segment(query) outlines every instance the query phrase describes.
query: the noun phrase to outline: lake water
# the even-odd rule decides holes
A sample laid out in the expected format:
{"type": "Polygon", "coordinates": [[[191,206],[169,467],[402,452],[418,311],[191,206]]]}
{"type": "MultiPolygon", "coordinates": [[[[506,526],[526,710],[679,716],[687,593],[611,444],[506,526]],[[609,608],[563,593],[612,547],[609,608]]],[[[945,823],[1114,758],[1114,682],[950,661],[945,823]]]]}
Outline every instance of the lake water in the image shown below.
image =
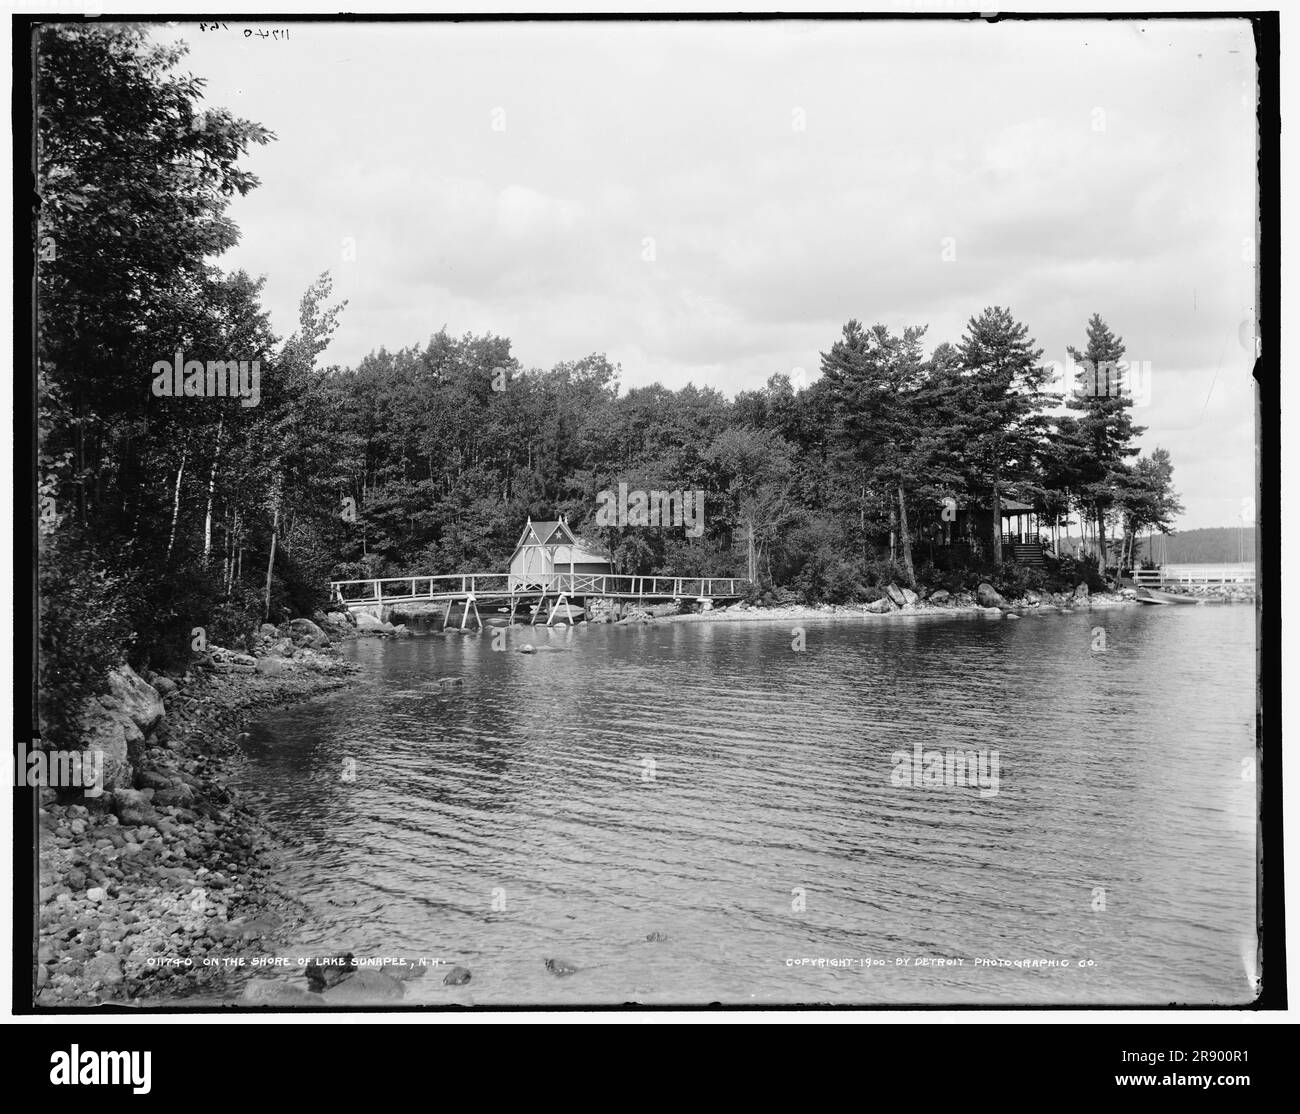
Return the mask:
{"type": "Polygon", "coordinates": [[[806,650],[792,651],[792,623],[687,623],[510,630],[502,653],[486,634],[351,645],[366,674],[351,691],[274,714],[253,727],[242,783],[288,840],[277,873],[310,912],[289,927],[289,954],[423,957],[472,969],[468,986],[445,987],[439,968],[405,986],[411,1004],[975,1003],[1236,1003],[1255,997],[1255,782],[1242,775],[1254,751],[1255,610],[1241,605],[1043,614],[1016,621],[966,615],[804,622],[806,650]],[[895,784],[915,749],[997,751],[996,792],[963,785],[895,784]],[[543,967],[547,957],[568,959],[579,971],[561,979],[543,967]],[[978,961],[1065,960],[1069,967],[980,965],[978,961]],[[440,707],[438,678],[452,676],[464,686],[440,707]]]}

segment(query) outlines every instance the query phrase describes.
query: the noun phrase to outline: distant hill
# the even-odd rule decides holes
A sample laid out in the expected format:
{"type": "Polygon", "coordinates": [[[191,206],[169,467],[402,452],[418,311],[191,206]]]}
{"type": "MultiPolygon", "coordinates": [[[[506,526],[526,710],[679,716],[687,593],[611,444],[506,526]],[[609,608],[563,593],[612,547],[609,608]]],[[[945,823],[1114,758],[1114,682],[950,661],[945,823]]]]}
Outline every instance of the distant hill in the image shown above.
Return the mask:
{"type": "MultiPolygon", "coordinates": [[[[1156,560],[1161,564],[1226,563],[1255,560],[1255,528],[1225,527],[1189,530],[1166,536],[1156,535],[1153,544],[1156,560]]],[[[1147,554],[1147,540],[1143,537],[1139,551],[1144,558],[1147,554]]]]}
{"type": "MultiPolygon", "coordinates": [[[[1253,528],[1224,527],[1189,530],[1166,536],[1155,534],[1154,541],[1155,560],[1160,564],[1231,563],[1255,560],[1255,532],[1253,528]]],[[[1062,553],[1073,552],[1080,542],[1077,536],[1061,537],[1062,553]]],[[[1144,560],[1148,554],[1148,543],[1145,535],[1139,539],[1138,557],[1144,560]]]]}

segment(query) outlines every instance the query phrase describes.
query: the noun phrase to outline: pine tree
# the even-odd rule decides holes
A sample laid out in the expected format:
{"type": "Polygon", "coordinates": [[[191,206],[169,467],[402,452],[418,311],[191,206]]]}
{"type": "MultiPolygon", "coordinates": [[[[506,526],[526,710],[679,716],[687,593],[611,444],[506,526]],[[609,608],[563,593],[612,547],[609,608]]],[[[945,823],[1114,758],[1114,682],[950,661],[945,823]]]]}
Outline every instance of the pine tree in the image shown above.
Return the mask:
{"type": "Polygon", "coordinates": [[[1087,324],[1087,344],[1082,352],[1073,347],[1068,348],[1069,355],[1079,367],[1074,395],[1066,405],[1079,412],[1078,435],[1086,454],[1081,463],[1080,493],[1082,514],[1090,511],[1098,532],[1098,570],[1104,574],[1106,563],[1106,520],[1115,500],[1115,485],[1121,481],[1125,462],[1139,451],[1132,443],[1146,428],[1134,426],[1130,413],[1132,398],[1123,381],[1125,347],[1122,339],[1114,334],[1099,315],[1094,313],[1087,324]]]}
{"type": "Polygon", "coordinates": [[[963,370],[960,386],[961,428],[953,432],[963,446],[972,487],[989,494],[992,516],[992,549],[995,566],[1002,564],[1001,503],[1005,487],[1034,479],[1034,451],[1048,423],[1042,411],[1050,371],[1038,363],[1043,350],[1036,348],[1026,326],[1016,321],[1008,309],[995,306],[970,319],[959,347],[963,370]]]}

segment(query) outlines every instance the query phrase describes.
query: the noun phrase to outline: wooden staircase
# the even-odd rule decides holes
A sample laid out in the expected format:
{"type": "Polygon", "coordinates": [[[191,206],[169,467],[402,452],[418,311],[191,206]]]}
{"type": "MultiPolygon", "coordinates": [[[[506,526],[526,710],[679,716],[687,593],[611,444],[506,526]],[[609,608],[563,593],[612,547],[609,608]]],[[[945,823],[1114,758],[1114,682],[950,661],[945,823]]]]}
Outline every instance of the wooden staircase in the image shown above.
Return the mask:
{"type": "Polygon", "coordinates": [[[1045,567],[1043,548],[1040,543],[1011,543],[1011,550],[1013,559],[1020,564],[1032,567],[1041,568],[1045,567]]]}

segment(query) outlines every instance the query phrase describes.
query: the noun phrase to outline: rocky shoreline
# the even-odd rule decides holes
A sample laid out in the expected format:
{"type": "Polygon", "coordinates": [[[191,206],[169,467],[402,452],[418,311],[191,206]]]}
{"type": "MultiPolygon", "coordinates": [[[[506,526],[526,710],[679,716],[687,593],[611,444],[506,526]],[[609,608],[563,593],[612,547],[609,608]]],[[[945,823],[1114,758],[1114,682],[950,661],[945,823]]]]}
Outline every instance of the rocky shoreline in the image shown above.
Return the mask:
{"type": "Polygon", "coordinates": [[[1017,618],[1031,614],[1126,607],[1135,604],[1135,593],[1130,590],[1092,593],[1085,584],[1080,584],[1070,593],[1031,590],[1012,600],[1006,599],[985,581],[973,591],[950,591],[923,587],[917,591],[892,584],[883,589],[879,599],[866,603],[842,604],[803,604],[791,602],[773,604],[749,604],[743,601],[709,610],[680,613],[674,605],[634,608],[615,623],[631,623],[664,620],[678,622],[798,621],[822,619],[986,613],[991,618],[1017,618]]]}
{"type": "Polygon", "coordinates": [[[237,735],[257,713],[340,689],[360,667],[341,661],[336,644],[359,633],[347,616],[317,614],[320,624],[301,618],[279,628],[265,626],[247,642],[251,654],[211,646],[183,674],[139,674],[122,665],[109,676],[109,692],[83,706],[80,722],[85,743],[103,753],[103,787],[98,795],[48,788],[38,790],[38,931],[33,993],[37,1007],[76,1008],[102,1004],[156,1004],[202,993],[219,995],[247,980],[247,964],[273,946],[283,901],[263,862],[276,839],[228,785],[229,772],[242,757],[237,735]]]}
{"type": "MultiPolygon", "coordinates": [[[[903,617],[960,613],[984,614],[991,618],[1020,618],[1029,615],[1138,606],[1135,589],[1125,588],[1115,591],[1091,592],[1085,584],[1078,584],[1073,592],[1026,591],[1022,596],[1008,600],[985,581],[973,591],[951,592],[923,587],[916,591],[891,584],[884,589],[880,599],[867,603],[843,604],[804,604],[788,602],[771,605],[740,602],[708,610],[681,613],[674,604],[633,608],[621,618],[606,621],[625,623],[657,621],[687,622],[800,621],[806,620],[896,616],[903,617]]],[[[1253,585],[1204,585],[1178,591],[1199,598],[1208,603],[1255,603],[1253,585]]]]}

